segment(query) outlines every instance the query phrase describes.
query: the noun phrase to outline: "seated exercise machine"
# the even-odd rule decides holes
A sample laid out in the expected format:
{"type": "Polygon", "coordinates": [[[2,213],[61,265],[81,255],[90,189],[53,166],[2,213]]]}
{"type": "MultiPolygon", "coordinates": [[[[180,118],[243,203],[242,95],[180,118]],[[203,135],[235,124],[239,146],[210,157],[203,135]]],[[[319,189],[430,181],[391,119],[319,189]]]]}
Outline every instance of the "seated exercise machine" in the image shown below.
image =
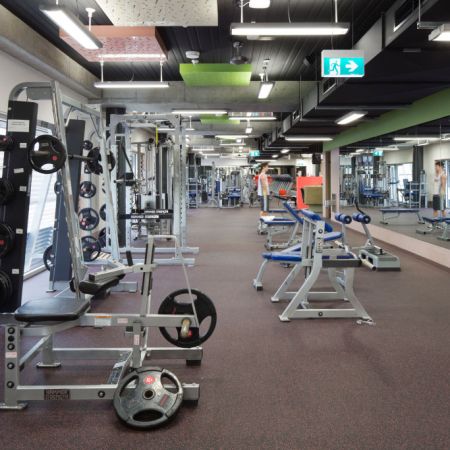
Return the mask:
{"type": "Polygon", "coordinates": [[[420,208],[400,208],[390,207],[388,208],[380,208],[379,210],[382,215],[382,219],[380,223],[387,225],[389,224],[388,219],[392,219],[400,217],[400,215],[405,214],[415,214],[418,219],[418,223],[423,224],[424,222],[420,212],[420,208]]]}
{"type": "MultiPolygon", "coordinates": [[[[347,246],[343,248],[327,248],[324,244],[324,237],[326,233],[326,224],[318,215],[307,210],[301,210],[304,220],[300,261],[296,263],[278,290],[271,299],[272,302],[289,301],[288,305],[279,316],[281,321],[289,321],[293,319],[320,318],[358,318],[357,323],[373,324],[373,321],[354,293],[353,286],[355,269],[361,265],[359,257],[350,251],[347,246]],[[326,270],[334,291],[317,292],[312,290],[318,280],[322,270],[326,270]],[[351,308],[319,307],[313,307],[313,303],[318,302],[335,303],[336,301],[349,303],[351,308]],[[302,270],[305,274],[305,279],[299,290],[295,291],[288,290],[302,270]]],[[[345,225],[352,222],[351,216],[339,215],[335,218],[345,225]]]]}
{"type": "Polygon", "coordinates": [[[416,229],[416,233],[425,235],[428,234],[433,233],[437,231],[442,231],[441,235],[437,236],[437,239],[445,241],[450,241],[450,217],[423,217],[423,221],[428,224],[426,228],[416,229]]]}
{"type": "Polygon", "coordinates": [[[65,124],[58,82],[19,85],[12,92],[8,106],[8,124],[18,122],[19,126],[8,130],[8,148],[1,146],[0,150],[6,151],[2,179],[9,181],[14,188],[14,196],[0,206],[1,215],[13,232],[7,251],[0,254],[0,325],[5,329],[4,350],[4,401],[0,405],[1,410],[22,410],[28,401],[61,400],[113,400],[117,416],[129,426],[142,429],[150,429],[164,424],[174,417],[183,401],[197,402],[199,398],[199,384],[182,384],[174,374],[162,368],[143,366],[146,360],[177,359],[185,360],[188,365],[200,365],[202,358],[202,343],[211,336],[215,328],[217,316],[213,303],[205,294],[190,287],[181,245],[176,236],[148,236],[144,262],[133,264],[131,253],[127,253],[128,267],[117,261],[114,266],[100,272],[88,274],[82,258],[79,223],[75,211],[65,130],[65,124]],[[67,230],[73,273],[72,285],[73,295],[43,298],[22,303],[22,296],[29,202],[32,170],[38,166],[43,174],[60,171],[66,215],[67,230]],[[44,385],[24,384],[20,375],[38,354],[42,357],[39,368],[53,370],[61,366],[60,360],[92,361],[107,360],[114,361],[109,377],[98,384],[48,384],[44,385]],[[155,268],[155,239],[175,241],[174,254],[180,259],[187,287],[172,293],[163,300],[157,314],[151,313],[152,274],[155,268]],[[143,273],[139,313],[96,313],[92,311],[93,298],[117,285],[124,275],[143,273]],[[59,333],[75,328],[105,329],[111,327],[122,329],[131,342],[128,348],[105,347],[60,348],[54,346],[54,337],[59,333]],[[29,99],[51,100],[57,136],[44,135],[35,139],[38,109],[38,104],[29,99]],[[149,347],[149,327],[158,327],[165,339],[176,347],[149,347]],[[26,90],[28,101],[18,101],[19,94],[26,90]],[[38,338],[29,349],[29,338],[38,338]],[[21,343],[25,337],[27,351],[21,343]]]}
{"type": "MultiPolygon", "coordinates": [[[[276,262],[288,266],[301,262],[301,255],[302,241],[281,251],[275,252],[266,252],[262,254],[263,260],[256,277],[253,281],[253,287],[258,290],[263,290],[263,277],[269,262],[276,262]]],[[[342,233],[333,231],[333,229],[330,224],[325,224],[325,229],[324,242],[327,243],[334,241],[342,237],[342,233]]],[[[283,205],[299,226],[303,225],[304,221],[297,211],[286,201],[283,205]]]]}
{"type": "Polygon", "coordinates": [[[371,221],[371,217],[359,208],[358,202],[354,202],[358,213],[352,214],[352,219],[361,224],[368,240],[363,247],[353,248],[351,249],[357,251],[363,265],[372,270],[400,270],[400,259],[396,256],[387,252],[380,247],[376,245],[368,227],[368,225],[371,221]]]}

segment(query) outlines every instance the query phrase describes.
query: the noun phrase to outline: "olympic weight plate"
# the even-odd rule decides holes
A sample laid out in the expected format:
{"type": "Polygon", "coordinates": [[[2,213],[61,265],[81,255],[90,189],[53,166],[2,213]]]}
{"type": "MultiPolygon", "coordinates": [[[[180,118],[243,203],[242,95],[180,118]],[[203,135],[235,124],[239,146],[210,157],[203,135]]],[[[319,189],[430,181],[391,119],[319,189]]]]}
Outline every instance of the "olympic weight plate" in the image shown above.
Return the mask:
{"type": "Polygon", "coordinates": [[[98,242],[101,248],[102,248],[106,246],[106,236],[107,232],[106,228],[102,228],[99,233],[98,236],[98,242]]]}
{"type": "Polygon", "coordinates": [[[86,236],[81,239],[83,258],[85,262],[91,262],[95,260],[100,256],[101,248],[98,240],[91,236],[86,236]]]}
{"type": "MultiPolygon", "coordinates": [[[[189,348],[198,346],[207,340],[213,333],[217,322],[217,315],[215,307],[210,298],[200,291],[191,288],[192,296],[197,314],[197,317],[200,327],[190,327],[187,336],[183,336],[181,332],[181,326],[171,329],[163,327],[159,328],[161,333],[167,341],[179,347],[185,348],[189,348]]],[[[188,289],[182,289],[169,294],[163,301],[158,312],[160,314],[186,315],[194,315],[194,311],[189,297],[189,293],[188,289]]]]}
{"type": "Polygon", "coordinates": [[[45,267],[49,272],[54,265],[55,257],[55,253],[53,250],[53,246],[51,245],[44,251],[43,256],[43,260],[45,267]]]}
{"type": "Polygon", "coordinates": [[[147,368],[143,367],[136,370],[124,377],[117,388],[114,397],[114,408],[119,418],[127,425],[134,428],[143,429],[152,429],[163,425],[173,418],[180,408],[183,398],[183,389],[181,383],[175,375],[167,370],[159,368],[147,368]]]}
{"type": "Polygon", "coordinates": [[[15,189],[13,183],[9,180],[5,178],[0,178],[0,205],[4,205],[8,203],[14,195],[15,191],[15,189]]]}
{"type": "Polygon", "coordinates": [[[89,181],[85,181],[80,184],[79,190],[79,194],[82,198],[86,198],[88,199],[93,197],[96,195],[97,189],[95,185],[91,182],[89,181]]]}
{"type": "Polygon", "coordinates": [[[30,144],[28,148],[28,160],[32,168],[39,173],[47,174],[51,174],[61,169],[64,165],[67,156],[67,152],[64,146],[56,137],[49,135],[41,135],[34,139],[30,144]]]}
{"type": "Polygon", "coordinates": [[[93,143],[89,140],[84,140],[83,142],[83,146],[82,148],[89,151],[92,150],[93,146],[93,143]]]}
{"type": "Polygon", "coordinates": [[[0,270],[0,300],[5,302],[9,300],[13,293],[13,289],[12,282],[10,278],[5,272],[0,270]]]}
{"type": "Polygon", "coordinates": [[[4,223],[0,223],[0,259],[6,255],[11,251],[14,246],[15,237],[15,233],[11,226],[4,223]]]}
{"type": "Polygon", "coordinates": [[[95,209],[88,207],[89,208],[84,208],[79,211],[78,216],[80,228],[85,231],[91,231],[95,229],[99,224],[100,220],[99,215],[95,209]]]}
{"type": "Polygon", "coordinates": [[[4,135],[0,135],[0,151],[10,151],[13,149],[14,143],[14,142],[11,136],[4,135]]]}

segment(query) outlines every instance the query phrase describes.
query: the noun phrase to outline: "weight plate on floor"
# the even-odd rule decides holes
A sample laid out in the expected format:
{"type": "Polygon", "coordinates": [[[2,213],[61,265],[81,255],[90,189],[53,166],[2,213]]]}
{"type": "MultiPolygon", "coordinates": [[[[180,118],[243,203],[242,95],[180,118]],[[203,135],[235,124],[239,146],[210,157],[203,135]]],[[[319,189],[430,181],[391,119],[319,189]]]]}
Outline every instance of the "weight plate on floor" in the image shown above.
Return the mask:
{"type": "Polygon", "coordinates": [[[5,272],[0,270],[0,300],[3,301],[8,301],[12,295],[13,293],[13,289],[12,282],[10,278],[5,272]]]}
{"type": "Polygon", "coordinates": [[[28,160],[32,168],[39,173],[50,174],[58,171],[63,167],[67,156],[67,152],[64,146],[56,137],[49,135],[42,135],[34,139],[30,144],[28,148],[28,160]]]}
{"type": "MultiPolygon", "coordinates": [[[[210,298],[200,291],[193,289],[191,291],[200,328],[196,327],[190,327],[187,337],[183,337],[181,331],[181,327],[171,328],[160,327],[160,331],[166,340],[179,347],[188,348],[195,347],[206,341],[213,334],[217,321],[217,315],[215,307],[210,298]]],[[[160,314],[186,315],[193,315],[194,313],[187,289],[182,289],[169,294],[163,301],[158,312],[160,314]]]]}
{"type": "Polygon", "coordinates": [[[11,251],[14,246],[15,237],[15,233],[11,226],[0,222],[0,258],[5,256],[11,251]]]}
{"type": "Polygon", "coordinates": [[[0,178],[0,205],[4,205],[8,203],[14,195],[15,191],[15,189],[13,183],[9,180],[5,178],[0,178]]]}
{"type": "Polygon", "coordinates": [[[4,135],[0,135],[0,151],[10,151],[13,149],[14,143],[14,142],[11,136],[4,135]]]}
{"type": "Polygon", "coordinates": [[[88,199],[93,197],[96,195],[97,189],[95,185],[91,182],[89,181],[85,181],[80,184],[79,193],[79,194],[82,198],[86,198],[88,199]]]}
{"type": "Polygon", "coordinates": [[[99,224],[100,220],[99,215],[95,209],[88,207],[89,208],[84,208],[79,211],[78,216],[80,228],[85,231],[91,231],[95,229],[99,224]]]}
{"type": "Polygon", "coordinates": [[[55,258],[55,254],[53,250],[53,246],[51,245],[44,251],[43,256],[43,260],[45,267],[49,272],[54,265],[55,258]]]}
{"type": "Polygon", "coordinates": [[[83,256],[84,262],[91,262],[97,259],[100,255],[101,249],[98,240],[91,236],[84,236],[81,240],[83,256]]]}
{"type": "Polygon", "coordinates": [[[99,211],[100,218],[104,221],[106,221],[106,204],[103,204],[99,211]]]}
{"type": "Polygon", "coordinates": [[[172,373],[167,370],[158,368],[144,368],[146,367],[135,370],[122,379],[115,392],[114,399],[114,408],[119,418],[127,425],[134,428],[145,429],[151,429],[163,425],[173,418],[180,408],[183,398],[183,388],[177,377],[172,373]]]}

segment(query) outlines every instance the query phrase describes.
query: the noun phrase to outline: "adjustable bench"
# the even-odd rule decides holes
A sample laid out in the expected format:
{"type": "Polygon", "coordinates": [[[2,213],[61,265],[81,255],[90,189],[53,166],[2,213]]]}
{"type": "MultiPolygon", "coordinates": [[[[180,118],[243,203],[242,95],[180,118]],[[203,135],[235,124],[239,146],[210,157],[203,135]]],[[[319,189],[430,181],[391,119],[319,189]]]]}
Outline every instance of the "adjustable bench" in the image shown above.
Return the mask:
{"type": "Polygon", "coordinates": [[[416,233],[425,235],[433,232],[440,229],[439,226],[442,225],[442,235],[438,236],[437,235],[437,239],[445,241],[450,241],[450,217],[423,217],[423,221],[430,225],[426,228],[416,229],[416,233]]]}
{"type": "Polygon", "coordinates": [[[389,224],[386,219],[398,218],[402,214],[413,214],[417,215],[418,219],[418,223],[423,224],[424,222],[420,212],[420,208],[380,208],[379,210],[382,214],[382,220],[379,222],[386,225],[389,224]]]}

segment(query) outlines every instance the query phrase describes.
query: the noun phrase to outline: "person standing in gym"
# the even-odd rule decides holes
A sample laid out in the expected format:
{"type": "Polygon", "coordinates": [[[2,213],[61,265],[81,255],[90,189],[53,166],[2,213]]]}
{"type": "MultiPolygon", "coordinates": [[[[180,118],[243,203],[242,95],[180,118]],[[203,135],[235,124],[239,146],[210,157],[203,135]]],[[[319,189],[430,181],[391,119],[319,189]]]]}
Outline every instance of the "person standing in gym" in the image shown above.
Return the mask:
{"type": "Polygon", "coordinates": [[[443,163],[440,161],[435,161],[435,169],[433,197],[433,213],[434,217],[438,217],[440,211],[443,218],[446,214],[445,210],[446,208],[445,201],[445,197],[446,185],[447,177],[443,167],[443,163]]]}
{"type": "Polygon", "coordinates": [[[269,163],[266,162],[261,165],[258,181],[258,195],[260,200],[261,206],[261,211],[260,216],[264,216],[268,215],[269,209],[269,192],[270,194],[267,172],[269,168],[269,163]]]}

